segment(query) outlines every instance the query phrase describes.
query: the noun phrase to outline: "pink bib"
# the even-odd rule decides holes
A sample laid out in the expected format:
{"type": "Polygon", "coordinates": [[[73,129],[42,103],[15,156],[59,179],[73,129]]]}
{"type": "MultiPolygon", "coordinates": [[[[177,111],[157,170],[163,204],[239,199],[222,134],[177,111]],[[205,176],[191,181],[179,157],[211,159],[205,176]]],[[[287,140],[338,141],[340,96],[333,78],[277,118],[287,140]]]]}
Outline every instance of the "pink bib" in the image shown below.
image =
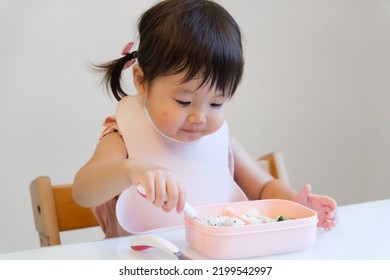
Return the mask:
{"type": "MultiPolygon", "coordinates": [[[[118,126],[123,138],[130,158],[140,159],[171,170],[175,176],[185,188],[187,201],[193,206],[241,201],[247,200],[246,196],[234,181],[229,169],[228,153],[229,149],[229,138],[228,127],[226,122],[214,133],[206,136],[195,142],[187,143],[177,143],[165,138],[158,133],[148,120],[141,97],[135,96],[127,96],[119,102],[116,117],[118,126]]],[[[156,229],[184,226],[184,213],[177,214],[175,210],[166,213],[149,202],[137,192],[136,187],[132,186],[123,192],[118,199],[116,210],[118,220],[123,229],[131,233],[139,233],[156,229]]]]}

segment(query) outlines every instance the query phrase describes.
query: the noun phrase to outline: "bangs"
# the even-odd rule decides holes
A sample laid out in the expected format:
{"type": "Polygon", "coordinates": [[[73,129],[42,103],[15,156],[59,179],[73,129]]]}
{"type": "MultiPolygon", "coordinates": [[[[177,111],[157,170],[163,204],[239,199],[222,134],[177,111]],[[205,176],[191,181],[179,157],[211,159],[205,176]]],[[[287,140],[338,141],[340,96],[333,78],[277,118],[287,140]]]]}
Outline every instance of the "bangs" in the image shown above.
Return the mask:
{"type": "MultiPolygon", "coordinates": [[[[228,12],[213,2],[191,1],[193,7],[188,8],[188,1],[182,1],[187,6],[184,10],[179,3],[165,10],[170,12],[164,15],[160,14],[160,18],[152,13],[144,15],[139,24],[139,29],[144,31],[143,25],[149,26],[153,23],[153,28],[146,28],[144,36],[140,32],[140,45],[138,50],[139,56],[138,61],[144,72],[146,82],[152,82],[156,77],[187,72],[182,83],[201,77],[200,87],[207,85],[211,88],[221,90],[224,96],[232,97],[241,79],[244,66],[240,31],[237,24],[228,12]]],[[[169,5],[171,1],[164,1],[160,5],[169,5]]]]}

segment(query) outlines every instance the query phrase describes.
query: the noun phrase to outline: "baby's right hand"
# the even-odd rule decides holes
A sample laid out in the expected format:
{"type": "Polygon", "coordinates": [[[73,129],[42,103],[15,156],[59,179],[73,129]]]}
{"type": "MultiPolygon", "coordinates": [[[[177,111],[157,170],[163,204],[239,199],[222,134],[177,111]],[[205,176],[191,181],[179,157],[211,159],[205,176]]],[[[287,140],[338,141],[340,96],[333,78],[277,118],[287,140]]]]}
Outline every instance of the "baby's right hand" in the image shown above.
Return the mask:
{"type": "Polygon", "coordinates": [[[130,166],[129,175],[131,182],[135,185],[139,184],[144,187],[146,194],[146,199],[157,207],[162,209],[167,212],[168,212],[175,208],[178,213],[182,211],[184,207],[186,199],[185,198],[185,192],[181,185],[174,176],[171,171],[166,169],[143,161],[135,160],[129,160],[130,166]]]}

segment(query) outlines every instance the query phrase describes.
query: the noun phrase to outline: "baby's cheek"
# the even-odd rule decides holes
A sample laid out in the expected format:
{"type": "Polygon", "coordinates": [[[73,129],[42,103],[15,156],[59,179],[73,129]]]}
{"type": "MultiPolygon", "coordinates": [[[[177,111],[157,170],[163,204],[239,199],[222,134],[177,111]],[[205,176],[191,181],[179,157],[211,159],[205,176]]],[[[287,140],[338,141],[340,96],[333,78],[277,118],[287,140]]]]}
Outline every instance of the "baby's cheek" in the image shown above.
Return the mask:
{"type": "Polygon", "coordinates": [[[210,120],[209,119],[208,126],[208,134],[210,134],[216,131],[224,124],[225,120],[225,118],[221,116],[217,117],[215,117],[210,120]]]}

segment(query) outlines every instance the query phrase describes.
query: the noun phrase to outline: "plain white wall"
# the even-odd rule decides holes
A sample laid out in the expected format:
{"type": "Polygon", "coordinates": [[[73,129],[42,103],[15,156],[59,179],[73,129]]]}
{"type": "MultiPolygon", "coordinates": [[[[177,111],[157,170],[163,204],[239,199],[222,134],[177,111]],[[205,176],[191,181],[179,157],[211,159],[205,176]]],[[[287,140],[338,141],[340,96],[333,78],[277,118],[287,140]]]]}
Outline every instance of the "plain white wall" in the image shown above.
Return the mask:
{"type": "MultiPolygon", "coordinates": [[[[244,78],[229,108],[230,133],[244,143],[253,158],[276,149],[284,154],[291,182],[297,190],[306,182],[312,183],[315,192],[328,194],[336,198],[340,205],[378,199],[390,198],[390,176],[388,170],[390,134],[390,54],[390,2],[383,0],[296,0],[292,1],[270,0],[219,0],[234,16],[242,28],[246,63],[244,78]]],[[[29,193],[29,182],[38,175],[50,175],[54,183],[71,182],[75,173],[88,159],[97,143],[103,119],[115,111],[115,102],[106,95],[99,83],[99,76],[86,68],[90,61],[99,63],[118,57],[124,44],[134,38],[136,21],[141,12],[155,1],[127,0],[106,1],[44,0],[0,0],[0,173],[0,253],[39,247],[37,235],[34,229],[29,193]]],[[[66,242],[77,242],[91,237],[102,238],[100,231],[92,230],[86,235],[71,233],[64,236],[66,242]]]]}

